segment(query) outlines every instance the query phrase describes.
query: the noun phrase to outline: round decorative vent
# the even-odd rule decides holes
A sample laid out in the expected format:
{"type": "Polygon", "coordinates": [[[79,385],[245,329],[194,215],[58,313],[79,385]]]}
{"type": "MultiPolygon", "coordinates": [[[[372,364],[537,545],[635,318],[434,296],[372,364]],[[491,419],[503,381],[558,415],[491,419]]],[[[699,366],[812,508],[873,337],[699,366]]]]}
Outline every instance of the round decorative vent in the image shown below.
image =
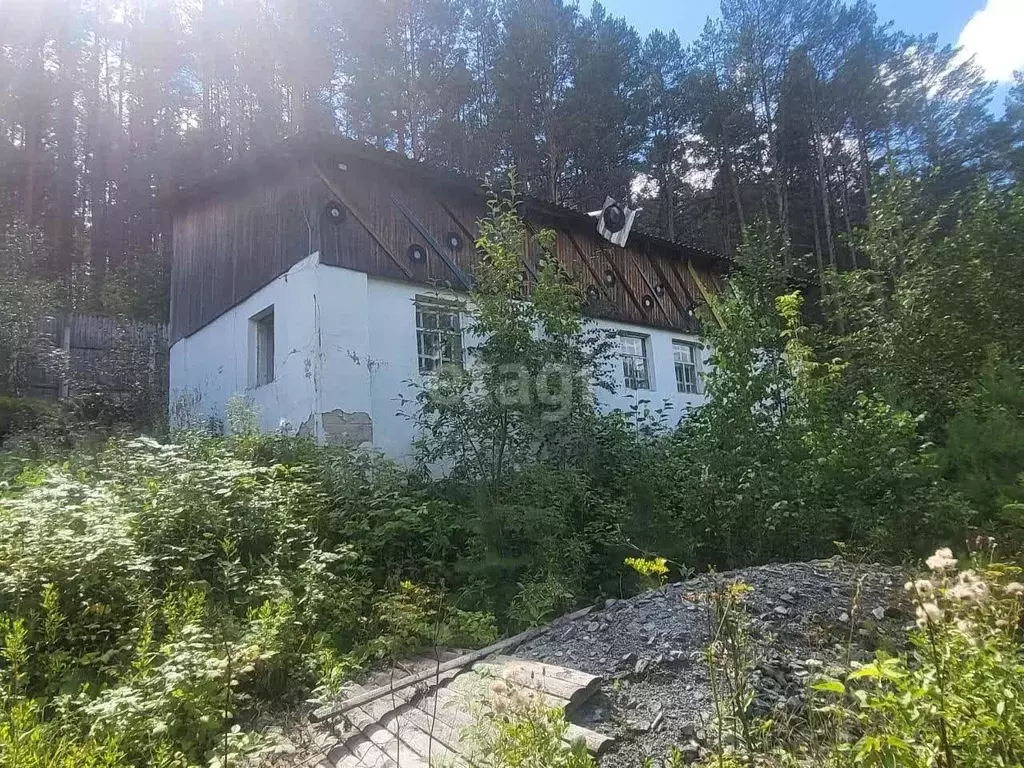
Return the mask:
{"type": "Polygon", "coordinates": [[[411,244],[407,250],[407,255],[410,260],[415,263],[424,263],[427,258],[427,253],[423,246],[416,244],[411,244]]]}
{"type": "Polygon", "coordinates": [[[598,288],[593,285],[589,285],[586,290],[586,297],[589,302],[596,302],[600,297],[600,293],[598,288]]]}
{"type": "Polygon", "coordinates": [[[445,237],[448,247],[453,251],[461,251],[463,247],[463,240],[461,236],[454,231],[449,231],[445,237]]]}
{"type": "Polygon", "coordinates": [[[659,298],[664,297],[665,293],[665,286],[661,283],[659,283],[654,286],[654,292],[659,298]]]}
{"type": "Polygon", "coordinates": [[[326,203],[325,210],[325,214],[327,221],[337,226],[339,226],[345,222],[348,214],[346,208],[340,203],[333,201],[326,203]]]}
{"type": "Polygon", "coordinates": [[[603,275],[603,281],[606,286],[610,287],[614,286],[616,282],[616,278],[614,274],[611,270],[606,270],[603,275]]]}
{"type": "Polygon", "coordinates": [[[649,295],[644,295],[641,300],[642,306],[647,310],[652,310],[655,304],[653,297],[649,295]]]}

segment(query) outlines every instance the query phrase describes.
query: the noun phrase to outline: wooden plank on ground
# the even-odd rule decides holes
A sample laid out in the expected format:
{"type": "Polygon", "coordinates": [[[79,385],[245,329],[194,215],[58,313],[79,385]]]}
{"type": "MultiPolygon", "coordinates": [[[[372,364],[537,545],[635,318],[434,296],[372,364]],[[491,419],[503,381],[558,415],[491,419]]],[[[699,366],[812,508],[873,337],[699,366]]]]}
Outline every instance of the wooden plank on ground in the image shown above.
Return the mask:
{"type": "Polygon", "coordinates": [[[451,725],[433,717],[429,712],[412,705],[409,710],[403,712],[403,719],[413,724],[427,734],[430,739],[441,743],[450,750],[461,754],[461,741],[462,729],[451,725]]]}
{"type": "Polygon", "coordinates": [[[581,740],[585,743],[587,748],[590,753],[596,756],[601,755],[606,748],[613,743],[614,739],[610,737],[580,726],[570,723],[562,739],[571,744],[581,740]]]}
{"type": "Polygon", "coordinates": [[[462,766],[466,765],[455,751],[438,739],[431,736],[429,729],[421,728],[411,714],[416,708],[410,704],[401,704],[397,707],[390,701],[381,699],[359,708],[377,721],[378,725],[387,730],[396,738],[421,757],[427,760],[431,765],[462,766]]]}
{"type": "MultiPolygon", "coordinates": [[[[350,725],[357,730],[362,738],[357,737],[348,743],[349,750],[369,768],[383,768],[384,766],[399,765],[399,757],[406,758],[401,761],[411,768],[428,768],[426,762],[413,755],[411,758],[402,754],[392,734],[378,725],[377,720],[363,709],[358,707],[349,710],[344,717],[350,725]]],[[[363,690],[355,685],[352,690],[357,694],[363,690]]]]}
{"type": "MultiPolygon", "coordinates": [[[[499,641],[494,644],[441,664],[437,668],[404,678],[387,685],[363,693],[338,704],[316,710],[310,716],[311,722],[319,722],[339,716],[349,709],[387,695],[396,690],[414,685],[421,682],[428,681],[438,673],[456,669],[463,669],[488,656],[513,649],[551,630],[551,625],[544,627],[538,627],[527,630],[515,636],[499,641]]],[[[582,617],[591,611],[593,607],[587,607],[568,615],[560,618],[555,624],[571,621],[582,617]]]]}
{"type": "MultiPolygon", "coordinates": [[[[456,678],[438,692],[441,699],[457,704],[460,698],[466,707],[466,711],[482,710],[491,704],[490,686],[494,681],[493,676],[467,673],[456,678]]],[[[563,739],[570,744],[582,740],[593,754],[599,754],[612,742],[611,738],[591,730],[569,723],[563,739]]],[[[565,711],[571,703],[568,699],[537,689],[524,686],[523,690],[548,709],[565,711]]],[[[580,676],[587,674],[553,666],[550,670],[553,676],[561,672],[563,677],[580,676]]],[[[592,681],[586,681],[581,677],[575,678],[592,686],[592,681]]],[[[591,688],[591,693],[596,690],[596,686],[591,688]]]]}
{"type": "Polygon", "coordinates": [[[474,665],[474,669],[524,687],[541,691],[568,701],[565,714],[569,715],[575,710],[599,689],[601,682],[600,677],[575,670],[534,661],[529,661],[506,657],[499,657],[491,661],[481,662],[474,665]]]}
{"type": "MultiPolygon", "coordinates": [[[[593,694],[600,685],[600,677],[558,666],[500,656],[494,659],[473,661],[471,668],[455,667],[439,672],[435,669],[429,680],[418,674],[415,683],[393,686],[382,696],[377,689],[367,692],[357,686],[350,691],[352,697],[344,705],[344,719],[356,729],[341,737],[329,763],[337,768],[427,768],[432,765],[472,768],[474,745],[464,740],[467,730],[488,724],[481,716],[493,707],[495,692],[491,689],[499,679],[549,709],[571,712],[593,694]]],[[[611,737],[569,723],[564,739],[571,744],[581,740],[592,754],[599,755],[614,741],[611,737]]]]}

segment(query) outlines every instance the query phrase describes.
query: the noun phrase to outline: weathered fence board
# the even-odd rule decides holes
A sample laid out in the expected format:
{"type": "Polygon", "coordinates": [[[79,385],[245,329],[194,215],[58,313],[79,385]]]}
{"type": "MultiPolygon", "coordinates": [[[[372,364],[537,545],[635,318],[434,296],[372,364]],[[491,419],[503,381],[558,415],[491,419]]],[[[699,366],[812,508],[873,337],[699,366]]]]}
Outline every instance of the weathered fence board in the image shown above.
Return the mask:
{"type": "Polygon", "coordinates": [[[73,313],[48,317],[40,321],[36,358],[44,363],[32,365],[25,378],[27,394],[49,400],[59,400],[85,392],[101,391],[114,399],[136,392],[142,387],[166,390],[167,364],[167,326],[163,324],[129,321],[87,314],[73,313]]]}

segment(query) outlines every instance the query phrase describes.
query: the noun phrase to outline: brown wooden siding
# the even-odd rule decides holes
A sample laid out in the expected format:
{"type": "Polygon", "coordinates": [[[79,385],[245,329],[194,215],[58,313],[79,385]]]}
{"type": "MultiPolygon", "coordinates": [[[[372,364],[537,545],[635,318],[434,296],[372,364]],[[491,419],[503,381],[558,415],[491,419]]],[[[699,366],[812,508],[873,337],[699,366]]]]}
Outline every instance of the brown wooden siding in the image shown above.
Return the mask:
{"type": "MultiPolygon", "coordinates": [[[[478,222],[486,213],[486,197],[474,188],[435,180],[363,157],[335,156],[297,161],[279,173],[262,173],[233,188],[190,204],[177,212],[174,225],[174,256],[172,273],[171,342],[193,333],[318,249],[323,263],[404,281],[463,289],[479,257],[473,244],[478,222]],[[324,215],[330,202],[342,203],[347,213],[338,224],[324,215]],[[419,263],[408,257],[412,245],[422,247],[427,258],[419,263]],[[461,249],[450,248],[448,234],[455,233],[463,240],[461,249]]],[[[529,202],[525,208],[529,235],[524,250],[524,274],[528,291],[536,274],[537,250],[531,236],[543,227],[557,230],[555,254],[584,292],[593,285],[586,309],[591,316],[696,333],[696,307],[704,303],[700,286],[693,280],[684,250],[642,237],[633,237],[624,249],[599,238],[594,221],[529,202]]],[[[703,265],[699,270],[705,290],[721,291],[722,278],[703,265]]]]}
{"type": "Polygon", "coordinates": [[[315,221],[306,223],[316,195],[323,197],[306,172],[297,170],[279,179],[266,181],[230,194],[223,194],[178,213],[174,219],[170,318],[172,343],[204,326],[288,269],[315,249],[317,234],[315,221]]]}

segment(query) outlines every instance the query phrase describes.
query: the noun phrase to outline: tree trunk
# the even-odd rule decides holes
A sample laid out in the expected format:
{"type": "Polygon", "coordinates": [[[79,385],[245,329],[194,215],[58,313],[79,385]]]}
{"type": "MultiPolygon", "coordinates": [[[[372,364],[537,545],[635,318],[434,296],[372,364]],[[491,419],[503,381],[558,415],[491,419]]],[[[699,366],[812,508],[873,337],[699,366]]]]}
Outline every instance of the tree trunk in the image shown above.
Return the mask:
{"type": "Polygon", "coordinates": [[[814,73],[810,71],[808,75],[811,98],[810,118],[812,138],[817,162],[820,195],[825,233],[826,246],[829,254],[829,262],[832,269],[836,269],[836,259],[833,241],[830,205],[824,154],[818,122],[818,116],[817,109],[818,105],[814,73]]]}
{"type": "MultiPolygon", "coordinates": [[[[840,182],[842,190],[842,201],[844,222],[848,239],[853,230],[850,213],[849,176],[847,170],[845,157],[840,153],[840,163],[836,172],[840,175],[840,182]]],[[[850,255],[853,268],[857,268],[856,248],[850,239],[850,255]]]]}
{"type": "Polygon", "coordinates": [[[871,222],[872,205],[871,194],[871,180],[870,163],[866,132],[860,129],[857,137],[859,160],[860,160],[861,180],[863,190],[865,207],[865,221],[869,226],[871,222]]]}
{"type": "Polygon", "coordinates": [[[66,25],[62,25],[58,45],[60,52],[58,76],[57,139],[56,195],[54,215],[55,273],[62,277],[70,277],[73,260],[75,210],[75,150],[74,145],[75,123],[75,93],[73,79],[75,57],[66,25]]]}
{"type": "Polygon", "coordinates": [[[830,267],[834,272],[837,268],[836,257],[833,241],[832,226],[827,178],[825,166],[824,151],[821,145],[820,136],[815,128],[814,133],[814,141],[817,158],[819,183],[826,244],[828,250],[830,267]]]}
{"type": "Polygon", "coordinates": [[[39,172],[41,163],[40,148],[43,132],[43,123],[45,104],[45,76],[42,57],[45,44],[45,36],[41,35],[38,45],[35,49],[28,82],[32,92],[27,94],[24,127],[24,150],[26,155],[23,206],[23,214],[26,225],[35,225],[37,215],[36,200],[38,193],[39,172]]]}
{"type": "Polygon", "coordinates": [[[666,211],[666,228],[667,238],[671,241],[675,241],[674,202],[674,191],[671,176],[671,167],[669,167],[665,180],[663,190],[663,194],[666,211]]]}

